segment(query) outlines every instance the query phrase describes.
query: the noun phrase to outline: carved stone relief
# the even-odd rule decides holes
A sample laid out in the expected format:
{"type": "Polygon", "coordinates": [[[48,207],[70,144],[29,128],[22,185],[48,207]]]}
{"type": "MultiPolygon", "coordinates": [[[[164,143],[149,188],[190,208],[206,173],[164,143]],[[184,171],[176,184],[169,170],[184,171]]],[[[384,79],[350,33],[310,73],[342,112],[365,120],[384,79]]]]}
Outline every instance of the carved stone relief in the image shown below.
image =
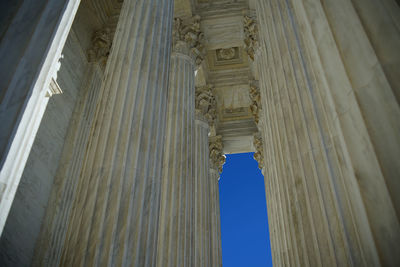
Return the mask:
{"type": "Polygon", "coordinates": [[[224,156],[222,151],[223,147],[222,140],[222,136],[218,135],[217,136],[213,136],[209,137],[209,147],[210,163],[210,167],[216,170],[220,173],[222,172],[222,167],[225,162],[225,156],[224,156]]]}
{"type": "Polygon", "coordinates": [[[106,27],[106,28],[99,30],[94,32],[92,39],[92,48],[88,50],[88,61],[91,62],[97,62],[102,64],[105,65],[110,52],[112,42],[110,29],[106,27]]]}
{"type": "Polygon", "coordinates": [[[254,154],[254,159],[258,162],[258,166],[261,171],[264,167],[264,161],[263,148],[263,144],[261,135],[258,133],[254,135],[253,143],[256,150],[256,151],[254,154]]]}
{"type": "Polygon", "coordinates": [[[258,86],[257,86],[255,82],[252,82],[250,85],[249,95],[252,103],[251,102],[250,109],[251,111],[253,116],[256,123],[257,124],[259,123],[259,119],[261,107],[261,101],[260,90],[258,86]]]}
{"type": "Polygon", "coordinates": [[[195,107],[197,111],[198,109],[208,122],[210,126],[214,124],[215,123],[216,115],[217,115],[216,110],[216,101],[212,91],[213,87],[212,85],[204,85],[206,86],[196,87],[196,90],[195,107]]]}
{"type": "Polygon", "coordinates": [[[175,18],[173,26],[173,50],[176,52],[182,52],[182,48],[181,46],[183,42],[186,45],[188,45],[191,53],[194,58],[196,65],[200,65],[204,58],[205,53],[204,42],[204,35],[200,29],[200,16],[196,15],[191,18],[192,19],[187,20],[183,20],[180,18],[175,18]]]}
{"type": "Polygon", "coordinates": [[[256,20],[248,16],[244,16],[244,31],[245,37],[244,41],[245,45],[245,50],[251,59],[254,60],[254,58],[256,51],[259,47],[258,38],[258,29],[257,25],[256,20]]]}
{"type": "Polygon", "coordinates": [[[229,60],[234,59],[238,57],[236,52],[237,48],[232,47],[232,48],[221,49],[217,49],[216,51],[217,55],[217,60],[229,60]]]}

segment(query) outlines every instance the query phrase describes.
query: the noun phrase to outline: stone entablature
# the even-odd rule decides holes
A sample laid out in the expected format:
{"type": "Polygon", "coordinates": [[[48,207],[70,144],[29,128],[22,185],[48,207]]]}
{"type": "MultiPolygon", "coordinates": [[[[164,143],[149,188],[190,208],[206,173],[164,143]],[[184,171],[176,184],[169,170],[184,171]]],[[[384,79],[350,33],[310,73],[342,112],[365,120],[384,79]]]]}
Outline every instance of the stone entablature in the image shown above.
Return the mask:
{"type": "Polygon", "coordinates": [[[245,50],[251,59],[254,60],[256,52],[259,47],[258,36],[258,29],[257,24],[255,19],[248,16],[244,16],[244,33],[245,37],[244,39],[245,47],[244,45],[245,50]]]}
{"type": "Polygon", "coordinates": [[[220,173],[222,172],[222,168],[225,161],[226,160],[222,150],[223,149],[222,136],[218,135],[217,136],[213,136],[209,137],[209,144],[210,164],[210,168],[216,170],[220,173]]]}
{"type": "Polygon", "coordinates": [[[200,16],[197,15],[187,20],[184,20],[180,18],[175,18],[173,24],[173,33],[172,31],[173,39],[173,51],[179,53],[189,54],[194,60],[197,66],[201,64],[204,58],[205,53],[204,42],[204,35],[200,28],[200,16]],[[189,51],[186,50],[189,49],[189,51]]]}

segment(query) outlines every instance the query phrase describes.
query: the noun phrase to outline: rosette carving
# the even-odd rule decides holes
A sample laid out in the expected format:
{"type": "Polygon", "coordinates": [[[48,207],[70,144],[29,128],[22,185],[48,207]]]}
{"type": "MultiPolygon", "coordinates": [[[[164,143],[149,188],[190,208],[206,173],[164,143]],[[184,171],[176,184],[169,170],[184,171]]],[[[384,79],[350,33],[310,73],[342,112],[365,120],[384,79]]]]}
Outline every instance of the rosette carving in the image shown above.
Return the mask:
{"type": "Polygon", "coordinates": [[[225,161],[226,160],[224,155],[222,151],[223,147],[222,140],[222,136],[218,135],[219,136],[215,136],[209,137],[209,147],[210,163],[210,167],[216,170],[220,173],[222,172],[222,168],[225,161]]]}
{"type": "Polygon", "coordinates": [[[263,147],[263,143],[261,135],[258,133],[254,135],[253,143],[256,150],[256,151],[254,154],[254,159],[258,162],[258,166],[261,171],[264,167],[264,162],[263,147]]]}
{"type": "Polygon", "coordinates": [[[89,62],[98,62],[104,64],[105,64],[109,55],[112,43],[111,37],[111,33],[109,28],[105,28],[94,32],[92,39],[92,46],[88,51],[88,58],[89,62]]]}
{"type": "Polygon", "coordinates": [[[203,61],[205,52],[204,41],[204,35],[200,28],[200,16],[196,15],[191,18],[192,19],[187,20],[183,20],[180,18],[175,18],[173,26],[173,50],[177,52],[183,51],[181,46],[183,42],[184,43],[189,46],[189,50],[194,58],[196,65],[200,65],[203,61]]]}
{"type": "Polygon", "coordinates": [[[244,41],[245,45],[244,49],[252,60],[254,60],[256,51],[257,50],[259,46],[258,37],[258,29],[257,25],[256,20],[248,16],[244,16],[244,31],[245,37],[244,41]]]}
{"type": "Polygon", "coordinates": [[[212,85],[204,85],[206,86],[196,87],[195,96],[196,94],[195,101],[195,106],[196,110],[199,110],[202,115],[203,115],[210,125],[213,125],[215,121],[216,117],[216,101],[212,91],[213,87],[212,85]]]}

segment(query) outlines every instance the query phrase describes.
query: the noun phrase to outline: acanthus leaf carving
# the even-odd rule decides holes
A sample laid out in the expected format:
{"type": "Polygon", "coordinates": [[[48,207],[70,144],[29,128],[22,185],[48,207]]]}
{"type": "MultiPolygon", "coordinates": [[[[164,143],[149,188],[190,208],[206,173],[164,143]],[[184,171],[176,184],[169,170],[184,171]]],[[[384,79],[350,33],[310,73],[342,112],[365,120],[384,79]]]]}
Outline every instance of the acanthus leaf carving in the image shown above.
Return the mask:
{"type": "Polygon", "coordinates": [[[213,125],[216,119],[217,112],[216,111],[216,100],[213,94],[213,86],[211,85],[206,85],[204,86],[196,87],[195,96],[196,94],[195,101],[195,107],[197,111],[198,109],[201,113],[206,119],[210,125],[213,125]]]}
{"type": "Polygon", "coordinates": [[[181,50],[180,44],[185,43],[189,48],[190,52],[191,52],[195,62],[198,66],[202,63],[205,54],[204,39],[204,34],[200,28],[200,16],[196,15],[190,19],[186,20],[179,18],[174,18],[173,31],[173,50],[177,52],[181,50]]]}
{"type": "Polygon", "coordinates": [[[213,136],[209,137],[209,152],[210,162],[211,168],[216,170],[220,173],[222,172],[223,164],[225,163],[226,159],[224,155],[222,150],[223,148],[222,140],[222,136],[218,135],[217,136],[213,136]]]}
{"type": "Polygon", "coordinates": [[[258,29],[257,24],[255,19],[248,16],[244,16],[244,33],[245,37],[244,41],[245,45],[244,49],[252,60],[254,61],[255,56],[256,52],[259,47],[258,34],[258,29]]]}
{"type": "Polygon", "coordinates": [[[256,133],[253,137],[253,143],[255,148],[254,159],[258,162],[258,166],[261,171],[264,167],[264,162],[263,143],[262,138],[260,134],[261,133],[256,133]]]}
{"type": "Polygon", "coordinates": [[[260,90],[255,81],[252,81],[250,84],[249,94],[252,104],[251,102],[250,109],[251,111],[255,121],[258,126],[260,116],[261,104],[261,97],[260,90]]]}
{"type": "Polygon", "coordinates": [[[97,62],[101,63],[105,65],[111,49],[112,40],[111,39],[111,33],[110,29],[106,27],[106,28],[95,31],[92,38],[92,46],[88,51],[88,58],[89,62],[97,62]]]}

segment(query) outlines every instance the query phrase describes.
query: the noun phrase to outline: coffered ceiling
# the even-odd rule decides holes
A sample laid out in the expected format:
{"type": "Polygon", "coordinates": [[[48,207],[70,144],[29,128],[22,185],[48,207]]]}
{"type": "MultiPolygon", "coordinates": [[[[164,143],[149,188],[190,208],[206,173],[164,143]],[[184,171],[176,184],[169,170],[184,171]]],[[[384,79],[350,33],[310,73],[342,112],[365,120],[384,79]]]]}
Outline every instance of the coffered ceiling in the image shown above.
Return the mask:
{"type": "Polygon", "coordinates": [[[203,82],[214,85],[214,92],[217,102],[217,124],[216,131],[218,135],[222,135],[224,154],[250,152],[254,151],[253,140],[253,135],[258,131],[250,109],[249,82],[253,77],[251,66],[253,63],[244,50],[244,37],[243,16],[249,13],[249,2],[246,0],[194,0],[194,14],[201,15],[201,28],[205,36],[205,46],[207,50],[206,59],[199,74],[204,76],[203,82]]]}

